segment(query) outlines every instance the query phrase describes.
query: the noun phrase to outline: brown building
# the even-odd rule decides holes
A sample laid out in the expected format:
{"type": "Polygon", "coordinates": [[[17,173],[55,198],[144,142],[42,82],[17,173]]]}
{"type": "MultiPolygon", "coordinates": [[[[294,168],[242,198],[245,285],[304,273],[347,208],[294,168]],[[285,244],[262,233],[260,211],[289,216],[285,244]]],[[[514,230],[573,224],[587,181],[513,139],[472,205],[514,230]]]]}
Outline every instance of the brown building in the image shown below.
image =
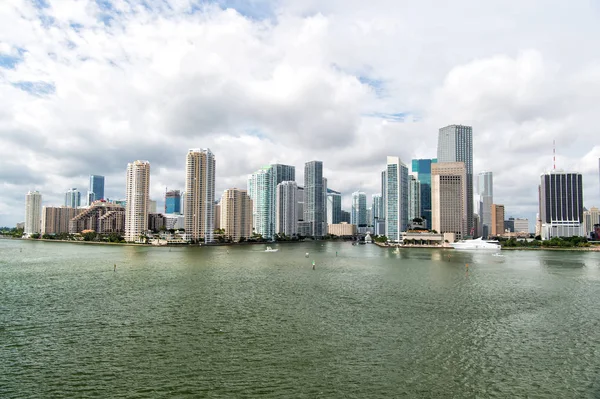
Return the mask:
{"type": "Polygon", "coordinates": [[[224,232],[224,237],[231,237],[232,242],[237,242],[242,238],[249,238],[252,234],[252,201],[246,191],[235,188],[224,190],[220,205],[220,224],[224,232]]]}
{"type": "Polygon", "coordinates": [[[61,206],[63,207],[53,207],[45,206],[42,210],[42,225],[41,230],[42,234],[56,234],[69,233],[69,221],[80,213],[83,209],[61,206]]]}
{"type": "Polygon", "coordinates": [[[492,204],[491,207],[491,235],[496,236],[500,235],[504,233],[504,224],[505,212],[504,205],[492,204]]]}
{"type": "Polygon", "coordinates": [[[85,209],[70,221],[69,226],[69,234],[79,233],[84,230],[91,230],[101,234],[112,233],[124,233],[125,229],[125,207],[101,200],[95,202],[89,207],[85,209]]]}
{"type": "Polygon", "coordinates": [[[328,224],[328,234],[329,234],[341,237],[347,237],[354,236],[358,233],[358,229],[356,225],[343,222],[338,224],[328,224]]]}
{"type": "Polygon", "coordinates": [[[432,230],[436,230],[439,233],[454,233],[457,239],[462,239],[471,234],[467,229],[467,174],[464,162],[448,162],[446,163],[436,163],[431,165],[431,190],[432,212],[432,230]]]}

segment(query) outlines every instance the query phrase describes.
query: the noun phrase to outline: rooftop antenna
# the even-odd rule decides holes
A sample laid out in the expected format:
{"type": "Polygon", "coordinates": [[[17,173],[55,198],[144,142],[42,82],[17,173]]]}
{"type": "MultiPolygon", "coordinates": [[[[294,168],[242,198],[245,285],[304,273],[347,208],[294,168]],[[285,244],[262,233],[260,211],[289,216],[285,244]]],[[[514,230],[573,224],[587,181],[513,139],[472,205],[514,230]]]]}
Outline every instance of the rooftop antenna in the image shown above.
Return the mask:
{"type": "Polygon", "coordinates": [[[553,140],[553,169],[556,170],[556,153],[555,140],[553,140]]]}

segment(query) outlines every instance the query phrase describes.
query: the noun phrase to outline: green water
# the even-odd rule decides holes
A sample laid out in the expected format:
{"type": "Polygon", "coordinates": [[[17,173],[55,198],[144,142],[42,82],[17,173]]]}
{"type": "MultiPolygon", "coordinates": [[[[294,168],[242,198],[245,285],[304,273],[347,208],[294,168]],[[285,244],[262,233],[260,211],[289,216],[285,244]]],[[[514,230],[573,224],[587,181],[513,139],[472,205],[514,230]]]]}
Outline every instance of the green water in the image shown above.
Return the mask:
{"type": "Polygon", "coordinates": [[[495,397],[600,398],[600,254],[577,252],[505,251],[503,258],[488,254],[405,248],[399,254],[371,245],[354,247],[348,243],[310,243],[279,245],[278,253],[264,253],[265,246],[197,248],[160,248],[86,245],[0,240],[0,398],[149,398],[160,397],[187,398],[379,398],[416,397],[431,398],[495,397]]]}

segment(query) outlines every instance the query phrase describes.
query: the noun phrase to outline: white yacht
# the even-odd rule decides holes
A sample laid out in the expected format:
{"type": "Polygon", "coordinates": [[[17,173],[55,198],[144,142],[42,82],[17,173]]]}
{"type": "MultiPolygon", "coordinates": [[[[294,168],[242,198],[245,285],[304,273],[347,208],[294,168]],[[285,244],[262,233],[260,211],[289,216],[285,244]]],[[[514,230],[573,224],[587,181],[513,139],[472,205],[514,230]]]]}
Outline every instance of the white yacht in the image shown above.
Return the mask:
{"type": "Polygon", "coordinates": [[[278,250],[279,249],[274,249],[269,246],[268,246],[266,250],[264,251],[267,252],[277,252],[278,250]]]}
{"type": "Polygon", "coordinates": [[[476,239],[464,240],[449,244],[455,249],[460,250],[500,250],[502,245],[496,240],[484,240],[480,237],[476,239]]]}

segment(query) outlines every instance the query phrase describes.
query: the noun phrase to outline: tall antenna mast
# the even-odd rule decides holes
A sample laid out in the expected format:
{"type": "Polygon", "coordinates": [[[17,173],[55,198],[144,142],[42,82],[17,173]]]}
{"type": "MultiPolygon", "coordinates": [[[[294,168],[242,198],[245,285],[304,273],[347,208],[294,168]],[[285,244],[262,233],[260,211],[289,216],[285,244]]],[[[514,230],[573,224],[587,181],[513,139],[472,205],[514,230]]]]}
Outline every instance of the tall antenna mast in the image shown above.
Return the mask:
{"type": "Polygon", "coordinates": [[[553,169],[556,170],[556,153],[555,140],[553,140],[553,169]]]}

